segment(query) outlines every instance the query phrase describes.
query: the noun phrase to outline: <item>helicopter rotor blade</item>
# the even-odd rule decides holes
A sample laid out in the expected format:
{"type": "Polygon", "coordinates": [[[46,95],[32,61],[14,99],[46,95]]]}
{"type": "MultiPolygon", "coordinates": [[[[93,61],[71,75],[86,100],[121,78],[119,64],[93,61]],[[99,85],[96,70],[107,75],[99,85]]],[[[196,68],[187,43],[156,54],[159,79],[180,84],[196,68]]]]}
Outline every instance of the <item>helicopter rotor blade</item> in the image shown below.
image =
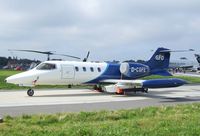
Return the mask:
{"type": "Polygon", "coordinates": [[[51,55],[55,55],[68,57],[78,59],[82,59],[80,58],[75,56],[63,54],[58,54],[54,53],[51,55]]]}
{"type": "Polygon", "coordinates": [[[44,51],[30,50],[23,50],[11,49],[13,50],[9,49],[9,51],[17,51],[30,52],[38,53],[42,54],[46,54],[47,56],[47,60],[50,60],[50,55],[55,55],[68,57],[78,59],[82,59],[80,58],[75,56],[62,54],[58,54],[54,53],[51,51],[44,51]]]}
{"type": "Polygon", "coordinates": [[[31,50],[21,50],[11,49],[13,50],[9,49],[9,51],[17,51],[30,52],[38,53],[43,54],[47,54],[51,55],[54,54],[50,51],[42,52],[44,51],[31,50]]]}

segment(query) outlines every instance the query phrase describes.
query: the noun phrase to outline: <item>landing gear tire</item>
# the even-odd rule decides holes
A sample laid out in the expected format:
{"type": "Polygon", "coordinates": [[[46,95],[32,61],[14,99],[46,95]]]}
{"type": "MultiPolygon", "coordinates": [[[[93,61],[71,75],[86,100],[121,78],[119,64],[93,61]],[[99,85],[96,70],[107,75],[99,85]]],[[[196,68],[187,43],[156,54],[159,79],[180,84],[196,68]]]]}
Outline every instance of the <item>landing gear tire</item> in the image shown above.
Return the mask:
{"type": "Polygon", "coordinates": [[[27,92],[28,97],[29,96],[33,96],[34,94],[34,90],[33,89],[29,89],[27,92]]]}
{"type": "Polygon", "coordinates": [[[72,88],[72,85],[68,85],[68,88],[72,88]]]}
{"type": "Polygon", "coordinates": [[[147,93],[148,93],[148,88],[144,88],[144,92],[147,93]]]}
{"type": "Polygon", "coordinates": [[[99,92],[103,92],[103,90],[101,86],[102,85],[96,85],[94,86],[94,90],[95,90],[99,92]]]}

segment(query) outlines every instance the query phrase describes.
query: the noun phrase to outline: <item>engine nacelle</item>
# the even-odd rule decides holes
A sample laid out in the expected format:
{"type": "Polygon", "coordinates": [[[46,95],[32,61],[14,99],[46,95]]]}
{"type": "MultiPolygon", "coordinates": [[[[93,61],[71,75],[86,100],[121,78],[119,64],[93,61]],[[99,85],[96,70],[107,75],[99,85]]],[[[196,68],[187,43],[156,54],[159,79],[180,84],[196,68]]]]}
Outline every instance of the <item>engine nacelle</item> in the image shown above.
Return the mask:
{"type": "Polygon", "coordinates": [[[125,63],[127,62],[123,63],[120,65],[120,70],[121,74],[127,77],[132,78],[134,78],[132,79],[139,77],[137,76],[142,76],[140,77],[148,75],[150,71],[150,68],[146,65],[138,63],[125,63]]]}

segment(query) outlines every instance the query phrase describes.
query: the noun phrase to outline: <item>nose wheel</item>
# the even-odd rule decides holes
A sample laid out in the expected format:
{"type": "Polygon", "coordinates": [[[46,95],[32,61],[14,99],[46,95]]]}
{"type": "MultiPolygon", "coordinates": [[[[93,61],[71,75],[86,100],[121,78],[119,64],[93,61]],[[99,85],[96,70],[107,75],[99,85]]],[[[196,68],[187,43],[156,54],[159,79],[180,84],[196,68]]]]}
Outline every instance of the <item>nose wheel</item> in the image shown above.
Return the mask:
{"type": "Polygon", "coordinates": [[[144,88],[143,91],[146,93],[148,93],[148,88],[144,88]]]}
{"type": "Polygon", "coordinates": [[[28,97],[29,96],[33,96],[34,94],[34,90],[33,89],[29,89],[27,92],[28,97]]]}

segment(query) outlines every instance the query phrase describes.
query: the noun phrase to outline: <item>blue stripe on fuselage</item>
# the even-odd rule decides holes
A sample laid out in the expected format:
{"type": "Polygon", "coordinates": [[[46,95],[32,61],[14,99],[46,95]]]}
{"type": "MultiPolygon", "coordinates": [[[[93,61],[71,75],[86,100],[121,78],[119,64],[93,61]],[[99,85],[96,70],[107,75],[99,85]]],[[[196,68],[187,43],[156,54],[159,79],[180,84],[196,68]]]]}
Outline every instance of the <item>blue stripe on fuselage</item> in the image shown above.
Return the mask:
{"type": "Polygon", "coordinates": [[[104,72],[98,77],[92,80],[85,83],[86,84],[96,84],[102,81],[102,80],[111,79],[120,79],[131,80],[144,77],[150,75],[150,73],[149,73],[145,75],[134,75],[133,77],[129,77],[122,75],[121,76],[120,67],[121,64],[109,63],[107,63],[107,66],[104,72]]]}
{"type": "Polygon", "coordinates": [[[103,80],[108,79],[120,79],[121,75],[120,70],[120,64],[107,63],[107,66],[104,72],[98,77],[90,81],[85,83],[86,84],[93,84],[98,83],[103,80]]]}

